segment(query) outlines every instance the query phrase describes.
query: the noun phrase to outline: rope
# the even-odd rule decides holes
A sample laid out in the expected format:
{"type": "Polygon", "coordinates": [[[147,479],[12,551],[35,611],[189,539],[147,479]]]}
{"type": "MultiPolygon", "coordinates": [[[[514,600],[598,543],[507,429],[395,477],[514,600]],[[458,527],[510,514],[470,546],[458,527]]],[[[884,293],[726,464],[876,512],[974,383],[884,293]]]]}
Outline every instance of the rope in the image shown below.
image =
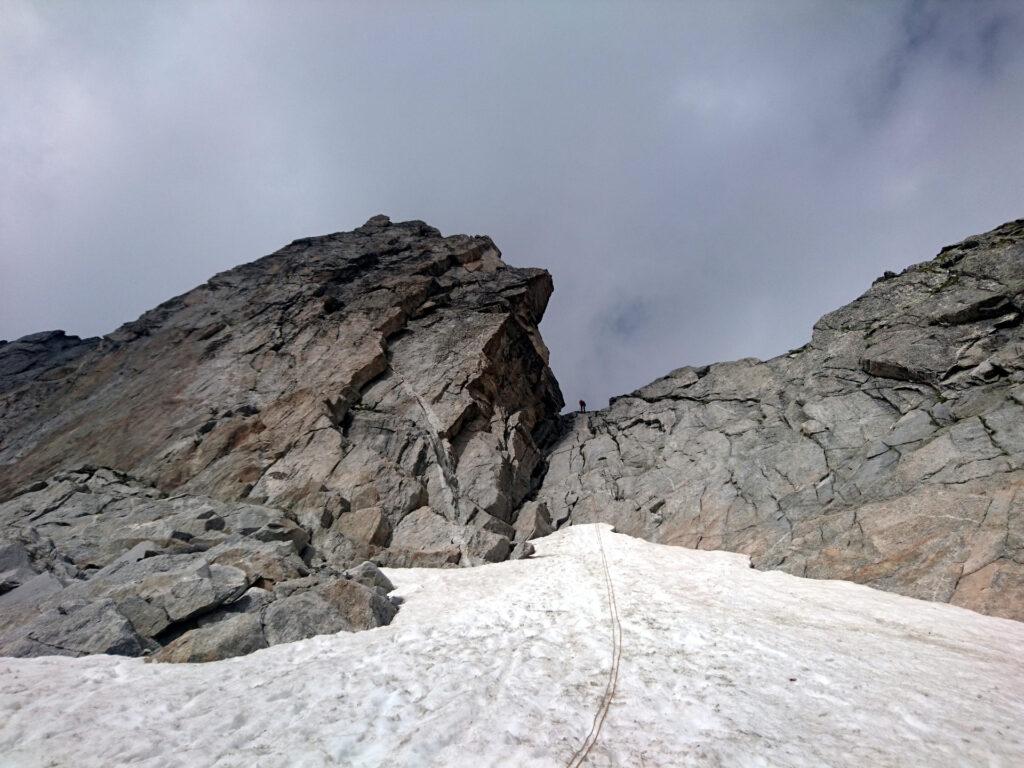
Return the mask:
{"type": "Polygon", "coordinates": [[[622,631],[614,589],[601,536],[601,527],[595,526],[605,579],[609,606],[612,646],[612,660],[605,692],[587,737],[583,744],[573,755],[566,768],[578,768],[584,764],[592,748],[596,744],[616,692],[622,651],[622,631]]]}

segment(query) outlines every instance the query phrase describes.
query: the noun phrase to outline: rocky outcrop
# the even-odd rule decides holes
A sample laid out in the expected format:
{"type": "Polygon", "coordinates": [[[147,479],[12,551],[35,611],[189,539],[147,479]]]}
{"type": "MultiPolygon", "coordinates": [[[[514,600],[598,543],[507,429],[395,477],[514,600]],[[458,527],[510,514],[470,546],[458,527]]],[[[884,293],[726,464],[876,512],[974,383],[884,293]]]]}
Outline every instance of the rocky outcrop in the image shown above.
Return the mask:
{"type": "Polygon", "coordinates": [[[240,655],[271,644],[331,632],[365,629],[389,623],[398,608],[387,598],[392,584],[369,562],[343,573],[324,564],[311,564],[308,534],[281,509],[192,495],[168,496],[121,473],[89,467],[56,475],[0,506],[0,519],[6,521],[3,546],[4,592],[0,596],[0,654],[16,656],[156,653],[155,659],[171,661],[206,661],[240,655]]]}
{"type": "Polygon", "coordinates": [[[513,550],[515,511],[543,473],[540,443],[555,427],[562,400],[537,328],[553,286],[544,270],[509,268],[488,237],[444,236],[421,222],[394,223],[378,215],[353,232],[298,240],[275,254],[216,276],[203,286],[161,305],[102,339],[78,339],[56,331],[0,344],[0,503],[1,653],[150,653],[172,661],[209,660],[319,633],[366,628],[389,622],[395,609],[379,587],[342,573],[364,561],[396,565],[470,564],[505,559],[513,550]]]}
{"type": "Polygon", "coordinates": [[[387,561],[389,542],[405,516],[424,507],[451,524],[449,543],[458,562],[486,560],[491,547],[474,548],[474,536],[492,520],[509,523],[543,464],[537,444],[563,404],[537,328],[553,286],[543,270],[508,268],[488,237],[444,236],[421,222],[394,223],[378,215],[353,232],[299,240],[271,256],[215,276],[208,283],[153,310],[102,339],[77,340],[57,332],[32,336],[0,347],[0,500],[56,471],[87,464],[124,471],[164,492],[200,495],[224,501],[245,501],[284,510],[308,533],[315,557],[340,568],[373,556],[387,561]]]}
{"type": "Polygon", "coordinates": [[[880,278],[862,297],[818,321],[809,345],[765,362],[754,359],[679,369],[596,412],[566,417],[563,434],[550,451],[548,472],[536,498],[550,510],[556,524],[610,522],[623,532],[664,543],[748,553],[757,568],[778,568],[803,576],[850,580],[920,598],[950,602],[985,613],[1024,620],[1024,224],[1022,219],[944,249],[935,259],[880,278]]]}

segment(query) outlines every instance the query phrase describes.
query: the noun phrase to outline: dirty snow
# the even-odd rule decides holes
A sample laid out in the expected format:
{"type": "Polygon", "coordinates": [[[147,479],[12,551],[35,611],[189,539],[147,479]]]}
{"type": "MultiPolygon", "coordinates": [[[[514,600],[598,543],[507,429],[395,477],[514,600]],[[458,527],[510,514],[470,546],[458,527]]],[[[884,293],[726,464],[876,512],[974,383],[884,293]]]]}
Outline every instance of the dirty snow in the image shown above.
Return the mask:
{"type": "Polygon", "coordinates": [[[612,533],[607,526],[575,526],[537,542],[538,555],[530,560],[454,570],[389,569],[405,602],[393,625],[366,632],[328,636],[271,648],[242,658],[202,665],[156,665],[119,657],[0,659],[0,764],[3,768],[75,766],[217,767],[417,766],[1007,766],[1024,766],[1024,624],[898,596],[843,582],[817,581],[751,570],[744,556],[660,546],[612,533]],[[617,683],[609,690],[615,637],[602,549],[622,628],[617,683]],[[606,717],[595,728],[606,693],[610,694],[606,717]]]}

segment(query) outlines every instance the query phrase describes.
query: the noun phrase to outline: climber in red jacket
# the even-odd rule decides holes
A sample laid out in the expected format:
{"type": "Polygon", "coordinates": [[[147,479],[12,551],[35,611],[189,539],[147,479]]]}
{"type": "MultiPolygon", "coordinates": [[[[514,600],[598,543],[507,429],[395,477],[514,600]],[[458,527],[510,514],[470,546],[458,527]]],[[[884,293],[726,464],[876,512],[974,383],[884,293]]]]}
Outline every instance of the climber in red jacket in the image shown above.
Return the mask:
{"type": "Polygon", "coordinates": [[[584,400],[580,399],[579,402],[579,412],[582,413],[586,412],[586,404],[584,400]]]}

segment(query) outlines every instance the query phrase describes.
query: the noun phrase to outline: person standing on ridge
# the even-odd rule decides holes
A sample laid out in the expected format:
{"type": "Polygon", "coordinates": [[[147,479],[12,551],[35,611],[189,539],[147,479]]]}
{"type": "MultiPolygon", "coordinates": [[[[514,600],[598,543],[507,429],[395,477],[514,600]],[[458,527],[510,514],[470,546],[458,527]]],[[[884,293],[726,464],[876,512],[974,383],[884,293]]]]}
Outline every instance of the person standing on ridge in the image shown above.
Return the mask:
{"type": "Polygon", "coordinates": [[[579,412],[581,413],[585,413],[586,411],[586,404],[584,400],[580,399],[579,402],[579,412]]]}

